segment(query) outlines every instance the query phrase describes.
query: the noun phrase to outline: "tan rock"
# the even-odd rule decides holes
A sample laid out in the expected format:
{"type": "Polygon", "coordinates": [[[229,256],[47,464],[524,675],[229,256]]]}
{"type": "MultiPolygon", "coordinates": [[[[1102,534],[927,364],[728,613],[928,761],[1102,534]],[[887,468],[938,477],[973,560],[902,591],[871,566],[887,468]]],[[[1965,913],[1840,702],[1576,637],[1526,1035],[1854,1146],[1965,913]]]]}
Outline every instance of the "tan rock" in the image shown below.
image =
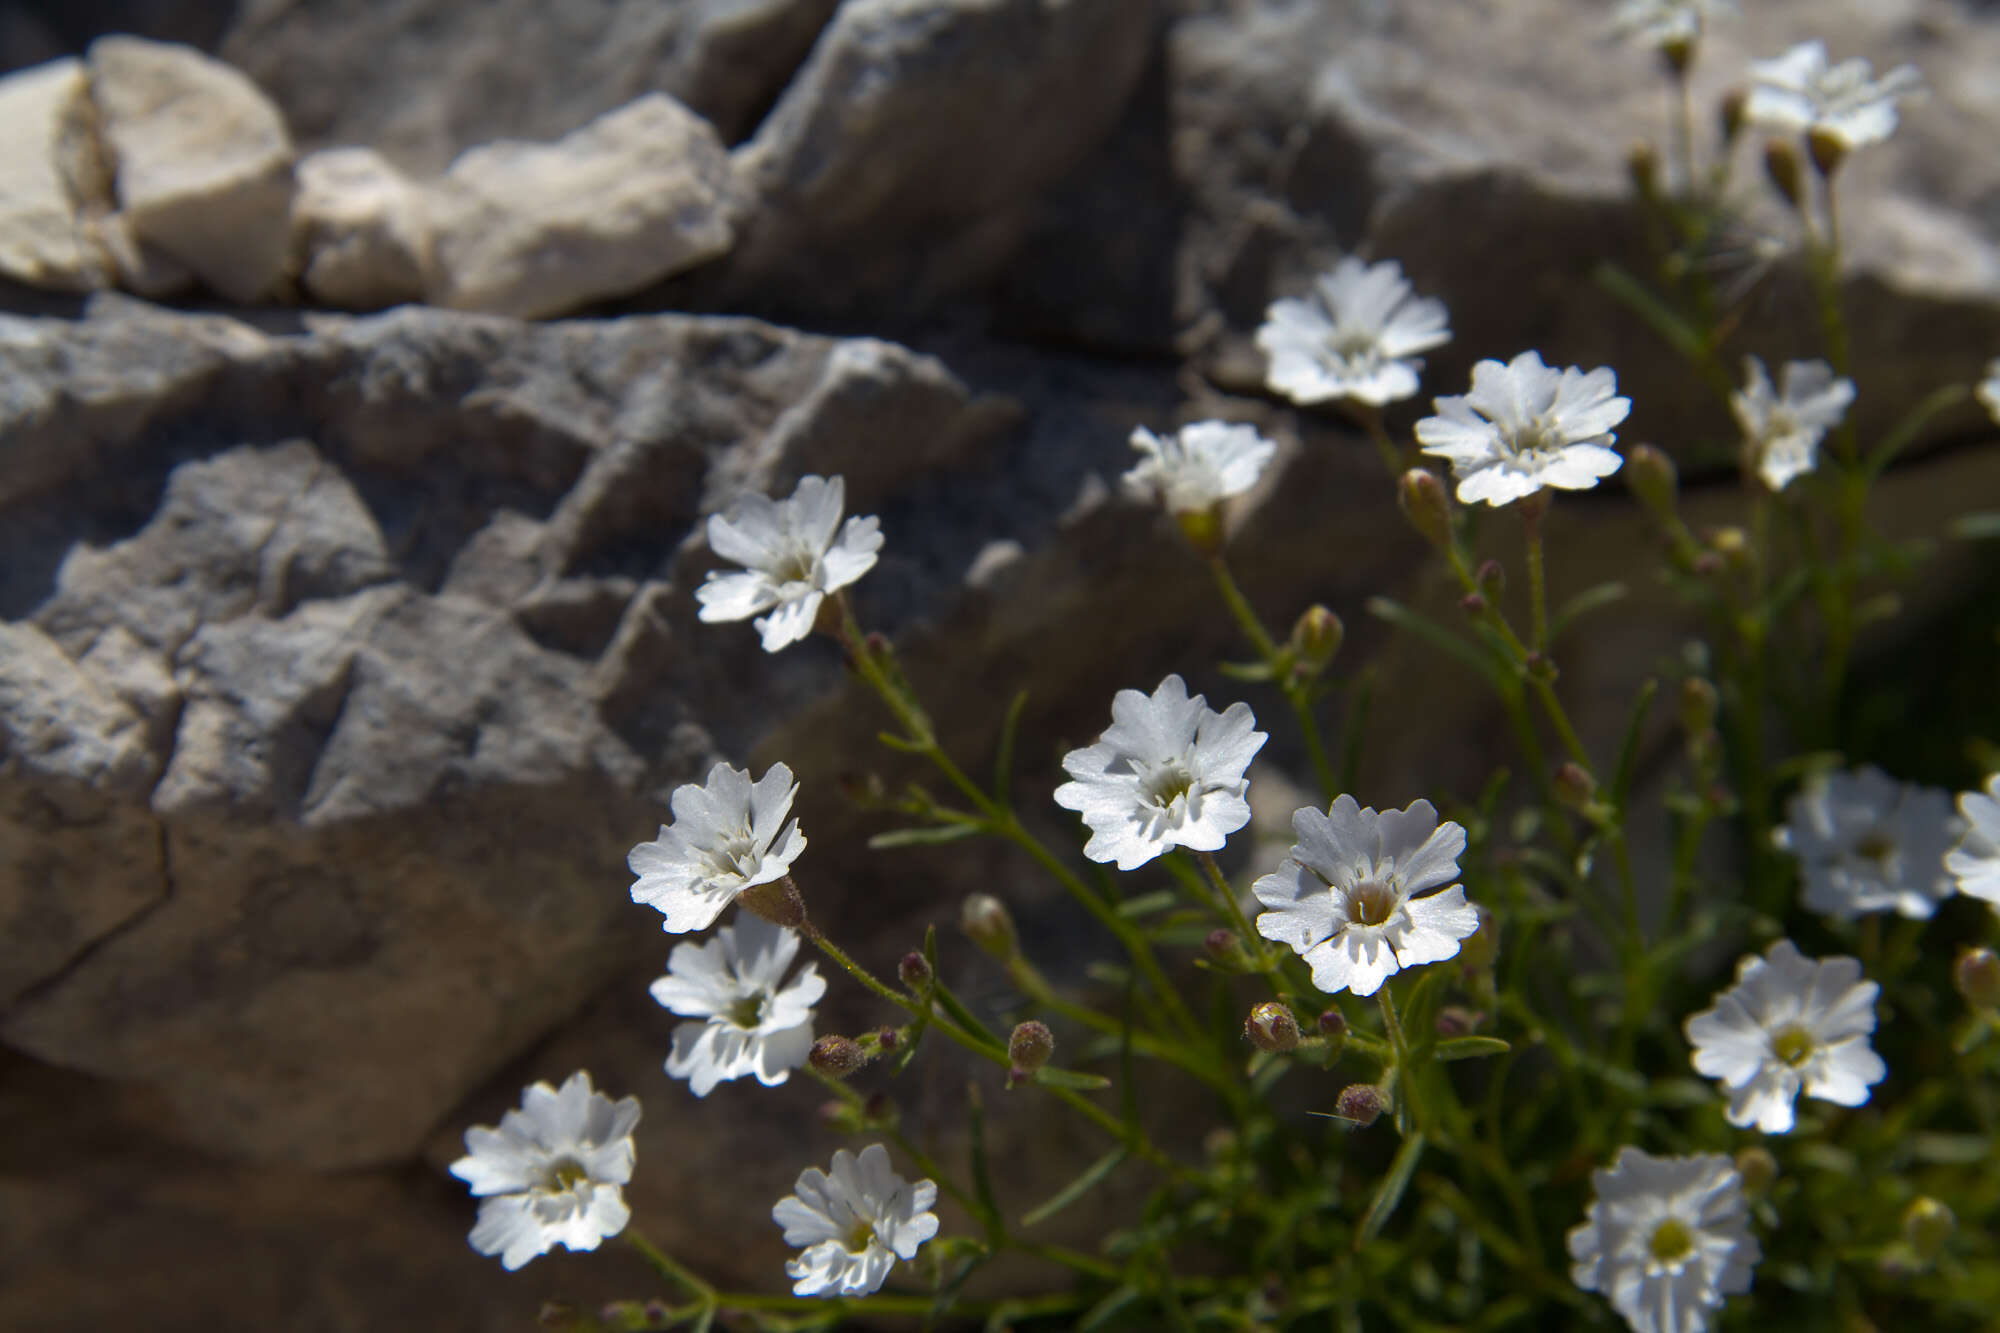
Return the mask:
{"type": "Polygon", "coordinates": [[[245,303],[265,297],[281,283],[289,251],[293,147],[280,113],[243,74],[188,47],[111,35],[91,44],[88,59],[92,89],[102,121],[103,141],[115,171],[117,200],[134,237],[184,264],[221,295],[245,303]]]}
{"type": "Polygon", "coordinates": [[[111,285],[112,263],[90,233],[87,218],[110,208],[109,183],[98,151],[89,84],[81,61],[71,58],[48,62],[0,79],[0,212],[0,274],[32,286],[78,291],[111,285]]]}
{"type": "Polygon", "coordinates": [[[430,243],[429,224],[422,192],[381,155],[368,148],[342,148],[308,155],[297,166],[298,191],[293,208],[294,242],[303,284],[315,301],[352,309],[375,309],[421,299],[430,243]]]}
{"type": "Polygon", "coordinates": [[[537,318],[568,312],[593,301],[631,292],[727,252],[733,242],[727,153],[709,124],[664,94],[652,94],[597,120],[551,145],[501,141],[462,154],[437,188],[432,202],[434,267],[429,295],[434,303],[459,309],[537,318]]]}

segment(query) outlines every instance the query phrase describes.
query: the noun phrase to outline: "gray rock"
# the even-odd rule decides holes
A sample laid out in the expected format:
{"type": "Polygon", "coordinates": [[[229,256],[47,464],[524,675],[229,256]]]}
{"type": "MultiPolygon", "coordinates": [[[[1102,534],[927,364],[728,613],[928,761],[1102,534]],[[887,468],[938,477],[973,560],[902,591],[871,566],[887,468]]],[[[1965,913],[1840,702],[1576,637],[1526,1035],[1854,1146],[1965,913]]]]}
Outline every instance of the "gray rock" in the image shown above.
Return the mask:
{"type": "Polygon", "coordinates": [[[340,308],[369,310],[421,299],[430,258],[430,219],[422,192],[376,152],[362,147],[310,153],[296,165],[298,192],[293,205],[294,252],[303,287],[316,302],[340,308]]]}
{"type": "Polygon", "coordinates": [[[724,254],[733,240],[728,159],[720,142],[702,119],[663,94],[651,94],[548,145],[496,142],[462,154],[430,194],[429,211],[434,232],[429,297],[449,308],[534,318],[569,312],[591,302],[628,293],[724,254]]]}
{"type": "Polygon", "coordinates": [[[91,86],[99,114],[104,148],[115,172],[118,206],[135,237],[186,265],[217,292],[241,303],[271,296],[284,275],[288,253],[293,152],[282,115],[245,75],[188,47],[114,35],[92,43],[89,58],[91,86]]]}
{"type": "Polygon", "coordinates": [[[89,83],[81,61],[69,57],[0,77],[0,122],[9,128],[0,141],[0,276],[38,287],[82,291],[108,286],[111,264],[91,233],[90,220],[111,210],[109,177],[98,150],[89,83]]]}

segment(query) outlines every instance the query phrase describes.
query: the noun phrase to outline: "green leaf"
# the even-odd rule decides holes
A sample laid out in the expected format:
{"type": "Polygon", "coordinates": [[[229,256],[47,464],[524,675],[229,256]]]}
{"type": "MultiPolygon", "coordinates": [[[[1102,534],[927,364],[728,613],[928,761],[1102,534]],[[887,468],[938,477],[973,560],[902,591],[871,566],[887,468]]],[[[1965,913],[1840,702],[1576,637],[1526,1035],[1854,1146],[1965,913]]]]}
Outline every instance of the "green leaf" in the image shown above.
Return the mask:
{"type": "Polygon", "coordinates": [[[1377,618],[1426,640],[1463,663],[1488,680],[1496,690],[1504,694],[1513,688],[1513,681],[1489,656],[1434,621],[1388,597],[1376,596],[1366,602],[1366,610],[1377,618]]]}
{"type": "Polygon", "coordinates": [[[1425,1138],[1420,1132],[1405,1138],[1358,1226],[1353,1248],[1358,1251],[1378,1234],[1399,1203],[1408,1186],[1425,1146],[1425,1138]]]}
{"type": "Polygon", "coordinates": [[[887,747],[906,753],[925,753],[929,747],[921,743],[888,731],[878,732],[878,740],[887,747]]]}
{"type": "Polygon", "coordinates": [[[1005,1051],[1006,1043],[999,1038],[962,1003],[944,982],[933,961],[933,997],[957,1024],[998,1050],[1005,1051]]]}
{"type": "Polygon", "coordinates": [[[1035,1072],[1034,1081],[1040,1085],[1083,1091],[1100,1091],[1112,1087],[1112,1081],[1105,1076],[1061,1069],[1051,1066],[1044,1066],[1035,1072]]]}
{"type": "Polygon", "coordinates": [[[1255,682],[1269,681],[1273,678],[1274,673],[1270,663],[1232,663],[1225,662],[1217,664],[1217,669],[1223,676],[1237,680],[1255,682]]]}
{"type": "Polygon", "coordinates": [[[1986,511],[1962,515],[1951,521],[1948,530],[1952,537],[1961,540],[1987,540],[2000,539],[2000,511],[1986,511]]]}
{"type": "Polygon", "coordinates": [[[1437,1060],[1446,1062],[1485,1057],[1505,1053],[1511,1049],[1510,1043],[1498,1038],[1482,1036],[1467,1036],[1438,1041],[1434,1049],[1434,1056],[1437,1060]]]}
{"type": "Polygon", "coordinates": [[[1116,1288],[1087,1312],[1076,1326],[1077,1333],[1089,1333],[1104,1326],[1119,1315],[1128,1307],[1144,1299],[1144,1290],[1139,1286],[1129,1282],[1116,1288]]]}
{"type": "Polygon", "coordinates": [[[1697,330],[1635,277],[1616,264],[1605,260],[1591,274],[1597,285],[1636,314],[1683,357],[1697,365],[1705,365],[1709,359],[1706,341],[1697,330]]]}
{"type": "Polygon", "coordinates": [[[869,839],[867,845],[872,851],[911,846],[939,845],[958,841],[978,835],[984,831],[979,823],[952,823],[936,826],[907,828],[876,834],[869,839]]]}
{"type": "Polygon", "coordinates": [[[1120,1146],[1113,1149],[1088,1167],[1050,1198],[1021,1217],[1019,1225],[1023,1228],[1033,1227],[1064,1210],[1102,1182],[1130,1155],[1127,1148],[1120,1146]]]}
{"type": "Polygon", "coordinates": [[[993,790],[997,803],[1004,809],[1009,803],[1016,738],[1028,693],[1024,688],[1015,694],[1004,717],[999,737],[994,769],[993,790]]]}
{"type": "Polygon", "coordinates": [[[1994,1145],[1988,1135],[1934,1131],[1918,1131],[1909,1136],[1908,1145],[1913,1156],[1919,1161],[1942,1165],[1967,1165],[1984,1162],[1993,1154],[1994,1145]]]}
{"type": "Polygon", "coordinates": [[[1585,589],[1569,599],[1558,609],[1551,623],[1549,634],[1552,642],[1560,639],[1565,631],[1573,622],[1594,611],[1622,600],[1629,594],[1629,587],[1622,582],[1610,581],[1585,589]]]}
{"type": "Polygon", "coordinates": [[[1941,387],[1924,398],[1891,429],[1867,458],[1863,472],[1865,478],[1871,482],[1906,448],[1937,415],[1957,405],[1969,396],[1968,387],[1962,384],[1950,384],[1941,387]]]}
{"type": "Polygon", "coordinates": [[[968,1083],[966,1092],[969,1150],[975,1195],[982,1215],[981,1220],[990,1238],[997,1244],[1004,1231],[1000,1210],[992,1185],[988,1155],[986,1150],[983,1099],[976,1084],[968,1083]]]}
{"type": "Polygon", "coordinates": [[[1152,914],[1173,906],[1178,900],[1176,894],[1170,890],[1160,890],[1140,895],[1121,902],[1116,909],[1118,915],[1128,918],[1136,918],[1152,914]]]}
{"type": "Polygon", "coordinates": [[[1659,681],[1649,677],[1641,685],[1625,730],[1609,796],[1613,809],[1622,812],[1627,809],[1645,722],[1658,692],[1659,681]]]}

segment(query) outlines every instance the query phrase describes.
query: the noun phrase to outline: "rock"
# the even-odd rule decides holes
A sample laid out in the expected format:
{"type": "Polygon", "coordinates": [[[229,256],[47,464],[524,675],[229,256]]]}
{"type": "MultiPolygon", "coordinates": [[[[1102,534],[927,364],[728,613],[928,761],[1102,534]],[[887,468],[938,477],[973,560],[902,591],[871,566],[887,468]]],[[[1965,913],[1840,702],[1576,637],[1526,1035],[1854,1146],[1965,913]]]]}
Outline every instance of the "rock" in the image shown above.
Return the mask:
{"type": "Polygon", "coordinates": [[[851,501],[872,507],[969,458],[1014,416],[972,396],[935,362],[888,343],[812,338],[743,319],[670,316],[547,326],[413,308],[371,319],[322,318],[289,336],[105,297],[91,319],[0,322],[0,471],[14,483],[0,513],[0,916],[0,1038],[40,1059],[144,1089],[159,1107],[157,1132],[226,1158],[336,1168],[406,1159],[457,1101],[658,944],[625,894],[624,853],[658,826],[654,790],[746,749],[774,706],[817,689],[817,671],[767,659],[747,631],[695,656],[692,585],[713,562],[699,546],[700,518],[745,485],[858,463],[851,501]],[[882,451],[883,429],[910,428],[915,448],[882,451]]]}
{"type": "Polygon", "coordinates": [[[90,46],[89,69],[105,150],[115,172],[118,205],[135,238],[182,262],[221,295],[246,304],[271,295],[283,279],[289,248],[289,220],[292,191],[292,147],[281,115],[250,80],[234,69],[186,47],[114,35],[90,46]]]}
{"type": "Polygon", "coordinates": [[[996,274],[1029,226],[1036,198],[1082,160],[1115,124],[1152,45],[1156,13],[1151,0],[939,0],[852,0],[842,5],[807,61],[753,138],[736,152],[736,168],[748,201],[743,234],[718,280],[726,300],[791,312],[917,311],[996,274]]]}
{"type": "Polygon", "coordinates": [[[66,57],[0,78],[0,121],[8,130],[0,139],[0,276],[38,287],[81,292],[110,284],[110,260],[91,235],[90,219],[111,209],[109,178],[97,148],[89,83],[80,60],[66,57]]]}
{"type": "Polygon", "coordinates": [[[362,147],[311,153],[296,168],[298,192],[293,205],[294,246],[303,285],[313,299],[333,307],[367,310],[422,298],[430,249],[429,219],[422,193],[378,153],[362,147]]]}
{"type": "Polygon", "coordinates": [[[549,145],[500,142],[466,152],[451,167],[433,193],[434,261],[430,298],[447,307],[532,318],[564,313],[597,300],[624,294],[723,254],[732,243],[728,159],[713,132],[700,118],[663,94],[653,93],[549,145]]]}
{"type": "Polygon", "coordinates": [[[665,92],[709,120],[727,143],[746,138],[782,90],[837,4],[837,0],[599,0],[587,5],[552,6],[541,0],[357,0],[331,8],[280,0],[248,0],[238,6],[220,53],[276,96],[301,144],[309,149],[365,143],[417,177],[437,173],[463,151],[500,138],[549,141],[653,91],[665,92]]]}

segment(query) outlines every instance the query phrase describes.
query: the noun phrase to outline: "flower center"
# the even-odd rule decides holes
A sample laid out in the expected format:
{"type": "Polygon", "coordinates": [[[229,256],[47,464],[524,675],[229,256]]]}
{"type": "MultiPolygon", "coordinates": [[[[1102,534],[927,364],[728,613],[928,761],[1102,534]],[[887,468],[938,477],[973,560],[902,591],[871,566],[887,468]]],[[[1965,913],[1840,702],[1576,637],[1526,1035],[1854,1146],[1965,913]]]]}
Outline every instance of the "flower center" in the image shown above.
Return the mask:
{"type": "Polygon", "coordinates": [[[755,874],[760,862],[756,840],[747,822],[734,832],[723,837],[707,850],[707,858],[713,868],[719,875],[740,877],[747,880],[755,874]]]}
{"type": "Polygon", "coordinates": [[[735,1000],[725,1011],[725,1016],[730,1023],[742,1029],[754,1029],[760,1024],[766,1003],[766,998],[762,991],[756,991],[735,1000]]]}
{"type": "Polygon", "coordinates": [[[1148,802],[1164,810],[1170,807],[1176,800],[1188,796],[1196,780],[1184,760],[1174,759],[1161,764],[1142,776],[1139,784],[1140,792],[1148,802]]]}
{"type": "Polygon", "coordinates": [[[812,553],[801,548],[794,548],[784,555],[768,570],[770,577],[781,583],[813,582],[817,559],[812,553]]]}
{"type": "Polygon", "coordinates": [[[1388,922],[1398,906],[1398,895],[1392,884],[1371,878],[1346,891],[1350,921],[1365,926],[1378,926],[1388,922]]]}
{"type": "Polygon", "coordinates": [[[1689,1257],[1694,1249],[1694,1236],[1690,1228],[1679,1219],[1670,1217],[1661,1222],[1650,1238],[1649,1249],[1652,1260],[1664,1265],[1676,1265],[1689,1257]]]}
{"type": "Polygon", "coordinates": [[[1336,329],[1330,340],[1330,349],[1335,356],[1347,362],[1371,365],[1379,359],[1379,340],[1375,329],[1355,326],[1344,326],[1336,329]]]}
{"type": "Polygon", "coordinates": [[[1879,867],[1885,867],[1896,849],[1894,840],[1881,831],[1872,831],[1858,842],[1855,849],[1856,855],[1875,864],[1879,867]]]}
{"type": "Polygon", "coordinates": [[[1777,1058],[1792,1068],[1797,1068],[1805,1064],[1812,1056],[1816,1048],[1816,1043],[1812,1034],[1802,1026],[1794,1024],[1781,1029],[1772,1035],[1772,1051],[1777,1058]]]}
{"type": "Polygon", "coordinates": [[[1517,458],[1538,462],[1561,452],[1567,443],[1563,434],[1551,413],[1542,413],[1531,418],[1509,439],[1503,431],[1503,438],[1517,458]]]}
{"type": "Polygon", "coordinates": [[[582,1164],[572,1157],[563,1157],[549,1164],[544,1170],[541,1186],[546,1191],[560,1193],[569,1191],[589,1179],[589,1174],[582,1164]]]}
{"type": "Polygon", "coordinates": [[[846,1249],[851,1253],[861,1253],[866,1251],[877,1235],[876,1228],[870,1220],[857,1217],[847,1231],[843,1242],[846,1249]]]}

